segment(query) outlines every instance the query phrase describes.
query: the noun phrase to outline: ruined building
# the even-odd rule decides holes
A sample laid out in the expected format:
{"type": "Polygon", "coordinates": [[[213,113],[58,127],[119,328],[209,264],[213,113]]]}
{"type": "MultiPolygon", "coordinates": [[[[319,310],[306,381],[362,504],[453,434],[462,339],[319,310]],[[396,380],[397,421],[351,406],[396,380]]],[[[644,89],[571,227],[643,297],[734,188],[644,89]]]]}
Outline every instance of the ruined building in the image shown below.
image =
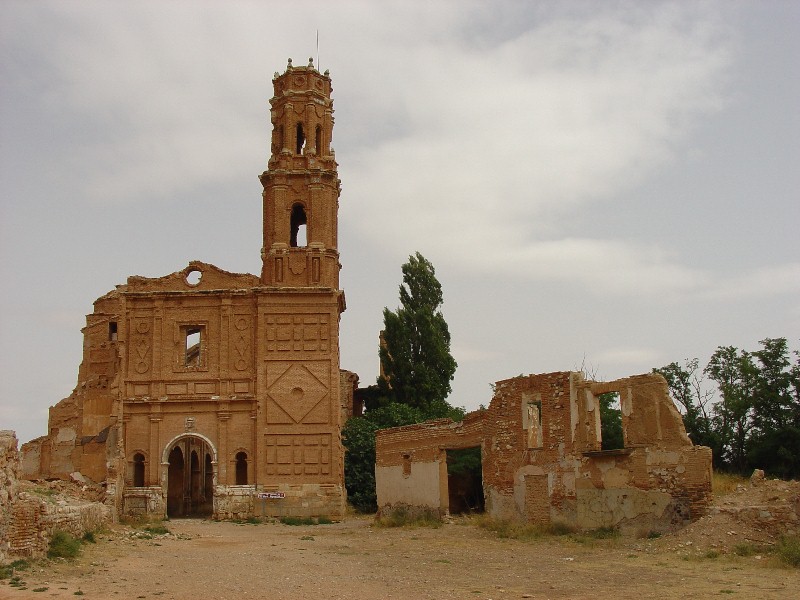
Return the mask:
{"type": "Polygon", "coordinates": [[[95,481],[106,483],[109,499],[121,514],[245,516],[254,514],[341,517],[345,508],[341,432],[357,377],[339,368],[339,316],[345,309],[344,293],[339,288],[339,254],[337,248],[337,220],[340,185],[331,139],[334,119],[330,76],[317,71],[310,60],[308,67],[293,67],[290,61],[284,74],[275,73],[271,103],[272,141],[268,169],[259,177],[263,187],[263,264],[261,276],[231,273],[195,260],[183,269],[160,278],[132,277],[96,301],[84,329],[83,360],[73,394],[50,409],[49,434],[23,447],[23,476],[67,478],[75,470],[95,481]]]}
{"type": "Polygon", "coordinates": [[[378,431],[376,443],[376,476],[378,504],[383,511],[401,504],[447,514],[455,500],[448,471],[448,454],[459,449],[480,448],[482,487],[486,513],[495,518],[544,525],[560,522],[586,529],[613,527],[636,534],[668,530],[704,515],[711,500],[711,448],[691,445],[680,415],[668,394],[667,382],[658,374],[640,375],[603,383],[586,380],[579,372],[559,372],[514,378],[496,383],[494,396],[487,410],[470,413],[460,424],[447,419],[378,431]],[[619,392],[624,448],[601,451],[600,394],[619,392]]]}

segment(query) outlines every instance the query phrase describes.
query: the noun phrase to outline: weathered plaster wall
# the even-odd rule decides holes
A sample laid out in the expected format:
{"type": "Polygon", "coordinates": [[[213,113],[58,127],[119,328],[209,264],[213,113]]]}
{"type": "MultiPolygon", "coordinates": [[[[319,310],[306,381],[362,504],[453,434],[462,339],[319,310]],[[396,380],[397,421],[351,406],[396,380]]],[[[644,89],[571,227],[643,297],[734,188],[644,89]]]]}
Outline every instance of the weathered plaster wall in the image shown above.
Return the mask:
{"type": "MultiPolygon", "coordinates": [[[[539,375],[523,376],[498,382],[488,411],[468,416],[464,423],[481,423],[468,445],[483,445],[483,482],[487,513],[495,517],[545,525],[560,520],[583,528],[616,527],[635,533],[666,530],[704,515],[711,499],[711,449],[693,446],[685,432],[680,414],[669,397],[666,383],[660,375],[646,374],[603,383],[584,380],[580,373],[559,372],[539,375]],[[602,452],[598,395],[609,392],[619,392],[625,448],[602,452]]],[[[410,473],[418,463],[427,464],[462,438],[453,434],[458,428],[450,422],[436,421],[377,432],[376,463],[379,504],[421,504],[435,509],[446,505],[440,501],[417,499],[412,491],[398,484],[398,467],[406,457],[405,470],[410,473]]],[[[432,470],[419,472],[414,484],[425,489],[446,488],[446,472],[432,470]]]]}
{"type": "Polygon", "coordinates": [[[452,422],[449,418],[380,431],[376,435],[376,464],[375,468],[377,499],[380,508],[398,504],[426,507],[443,514],[449,510],[446,450],[481,446],[483,439],[484,413],[479,412],[468,415],[462,422],[452,422]]]}

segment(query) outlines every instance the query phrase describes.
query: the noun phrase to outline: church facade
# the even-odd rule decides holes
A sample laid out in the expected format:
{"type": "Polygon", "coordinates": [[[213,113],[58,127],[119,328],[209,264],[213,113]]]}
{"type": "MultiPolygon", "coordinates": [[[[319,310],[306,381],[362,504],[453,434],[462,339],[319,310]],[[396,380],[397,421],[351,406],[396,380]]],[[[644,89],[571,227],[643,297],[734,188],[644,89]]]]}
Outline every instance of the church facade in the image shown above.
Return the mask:
{"type": "Polygon", "coordinates": [[[344,292],[340,289],[337,226],[340,185],[331,139],[334,119],[330,77],[312,66],[293,67],[290,59],[284,74],[275,73],[271,103],[272,140],[268,168],[260,177],[263,188],[263,262],[261,276],[231,273],[197,260],[177,272],[156,279],[134,276],[97,300],[84,328],[84,350],[76,390],[50,410],[48,434],[23,446],[24,476],[69,478],[73,472],[105,485],[119,514],[180,517],[311,516],[342,517],[346,505],[341,427],[350,412],[357,376],[339,369],[339,319],[345,308],[344,292]]]}

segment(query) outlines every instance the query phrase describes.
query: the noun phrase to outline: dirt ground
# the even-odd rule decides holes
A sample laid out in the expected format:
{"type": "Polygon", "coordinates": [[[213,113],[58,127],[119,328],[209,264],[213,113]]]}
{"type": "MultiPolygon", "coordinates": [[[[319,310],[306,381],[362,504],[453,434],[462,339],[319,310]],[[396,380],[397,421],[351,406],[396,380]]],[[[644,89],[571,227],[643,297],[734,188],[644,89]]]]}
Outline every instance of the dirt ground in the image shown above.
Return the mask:
{"type": "Polygon", "coordinates": [[[800,570],[781,567],[773,556],[708,555],[674,535],[652,540],[546,537],[528,541],[504,539],[464,518],[437,528],[381,528],[373,526],[372,518],[355,516],[333,525],[293,526],[278,524],[243,524],[197,520],[174,520],[166,523],[171,533],[148,538],[141,530],[123,528],[97,535],[97,544],[86,544],[81,556],[74,561],[36,563],[20,574],[26,590],[11,587],[6,579],[0,585],[0,598],[162,599],[220,599],[265,598],[291,600],[311,598],[361,600],[394,599],[564,599],[715,598],[728,595],[743,598],[774,599],[800,597],[800,570]]]}

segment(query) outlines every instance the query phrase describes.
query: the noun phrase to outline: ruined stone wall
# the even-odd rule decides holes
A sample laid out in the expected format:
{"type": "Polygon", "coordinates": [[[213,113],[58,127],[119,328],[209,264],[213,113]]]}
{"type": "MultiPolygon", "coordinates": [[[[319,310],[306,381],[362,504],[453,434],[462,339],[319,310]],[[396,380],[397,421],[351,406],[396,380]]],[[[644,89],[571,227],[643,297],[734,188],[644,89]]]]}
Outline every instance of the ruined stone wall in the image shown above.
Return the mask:
{"type": "MultiPolygon", "coordinates": [[[[671,529],[705,514],[711,499],[711,450],[691,445],[663,378],[656,374],[641,375],[604,383],[586,381],[580,373],[561,372],[524,376],[498,382],[488,410],[481,417],[483,484],[487,512],[493,517],[546,525],[558,520],[584,528],[613,527],[640,534],[671,529]],[[617,450],[601,451],[600,393],[619,392],[625,448],[617,450]]],[[[402,503],[440,509],[446,505],[434,492],[447,475],[426,466],[442,464],[442,449],[448,447],[451,424],[443,420],[377,432],[376,479],[379,505],[402,503]]]]}
{"type": "Polygon", "coordinates": [[[55,531],[66,531],[79,538],[87,531],[93,531],[101,528],[110,522],[113,512],[103,504],[62,498],[48,493],[40,495],[30,484],[20,484],[17,479],[19,468],[19,455],[17,451],[17,440],[13,431],[0,431],[0,563],[15,557],[40,557],[46,553],[51,537],[55,531]]]}
{"type": "Polygon", "coordinates": [[[0,564],[7,559],[10,548],[9,542],[14,502],[17,496],[17,484],[19,465],[19,460],[17,448],[17,439],[15,433],[9,430],[1,430],[0,435],[0,564]]]}
{"type": "Polygon", "coordinates": [[[112,513],[110,508],[100,503],[59,500],[44,498],[32,493],[21,492],[14,505],[9,539],[11,556],[40,557],[46,554],[50,540],[56,531],[66,531],[78,539],[86,532],[100,530],[112,521],[112,513]]]}
{"type": "Polygon", "coordinates": [[[461,423],[444,419],[379,431],[376,435],[376,461],[375,474],[378,506],[384,508],[398,504],[427,507],[442,514],[447,513],[449,506],[447,463],[446,450],[482,446],[485,413],[480,411],[468,414],[461,423]]]}

